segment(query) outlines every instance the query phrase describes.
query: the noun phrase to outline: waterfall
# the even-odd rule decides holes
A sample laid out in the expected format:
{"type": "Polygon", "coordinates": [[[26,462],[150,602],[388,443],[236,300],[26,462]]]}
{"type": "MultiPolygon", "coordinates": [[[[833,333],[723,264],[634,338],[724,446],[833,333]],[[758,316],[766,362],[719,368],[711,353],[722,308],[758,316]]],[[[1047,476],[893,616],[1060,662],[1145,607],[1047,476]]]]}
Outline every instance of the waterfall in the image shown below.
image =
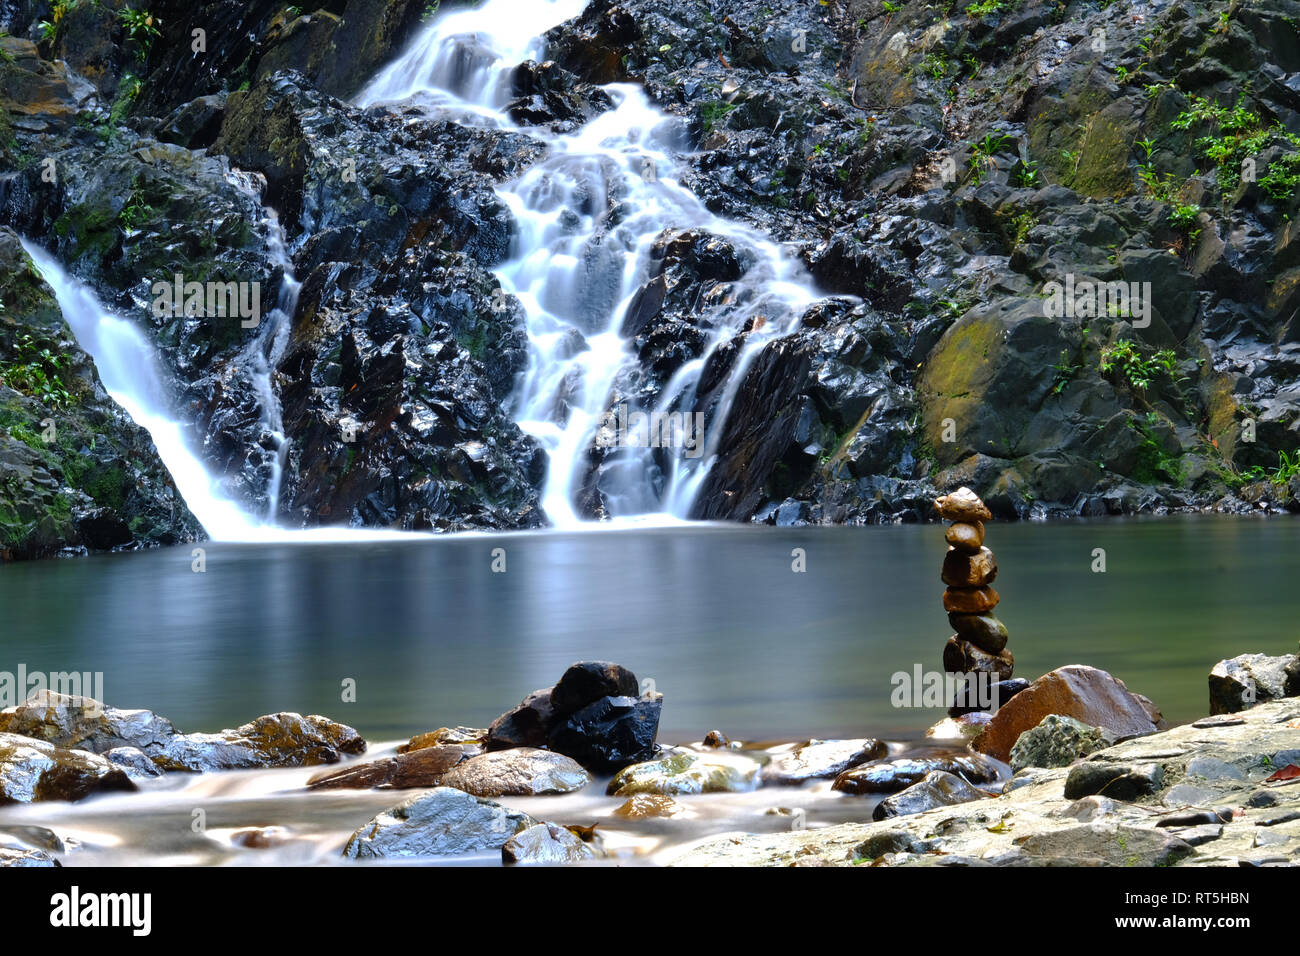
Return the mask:
{"type": "Polygon", "coordinates": [[[526,311],[531,363],[516,396],[518,425],[540,442],[550,458],[542,505],[552,524],[563,528],[582,524],[574,506],[575,483],[618,374],[636,361],[619,330],[629,303],[648,276],[650,246],[665,229],[700,228],[729,239],[752,262],[725,306],[709,316],[715,327],[705,355],[680,369],[648,412],[692,409],[696,383],[710,353],[730,341],[751,318],[762,317],[762,329],[750,334],[723,390],[714,421],[706,422],[704,454],[691,460],[675,449],[670,474],[660,474],[651,449],[624,447],[611,452],[603,490],[614,517],[687,517],[696,492],[715,457],[726,414],[750,360],[767,341],[794,330],[805,307],[819,298],[803,266],[754,229],[713,215],[681,182],[685,124],[659,111],[636,84],[612,84],[605,87],[616,106],[569,135],[513,125],[502,110],[509,98],[510,73],[520,61],[545,55],[540,33],[581,13],[587,0],[488,0],[480,8],[452,13],[433,22],[392,65],[381,71],[358,97],[359,106],[387,103],[413,105],[453,118],[491,124],[532,135],[548,144],[547,158],[498,191],[518,222],[511,257],[496,273],[503,287],[517,297],[526,311]],[[627,213],[615,228],[602,232],[603,196],[620,195],[627,213]]]}
{"type": "Polygon", "coordinates": [[[90,355],[107,392],[152,438],[160,456],[192,513],[212,538],[246,539],[257,535],[257,522],[221,491],[184,435],[184,427],[168,413],[171,403],[159,372],[153,346],[135,324],[105,309],[88,288],[68,275],[50,254],[25,238],[21,243],[46,283],[53,289],[62,313],[81,348],[90,355]]]}
{"type": "MultiPolygon", "coordinates": [[[[52,291],[78,344],[92,359],[106,391],[152,439],[183,500],[211,538],[220,541],[271,542],[399,539],[412,537],[404,532],[334,528],[291,531],[274,527],[265,518],[253,516],[223,492],[186,436],[187,426],[176,420],[170,412],[173,402],[160,373],[153,344],[133,322],[106,309],[85,285],[70,276],[50,254],[25,238],[21,244],[52,291]]],[[[276,348],[282,350],[289,323],[283,320],[268,322],[268,329],[254,342],[254,351],[263,355],[266,369],[273,368],[276,348]]],[[[298,285],[287,275],[277,310],[291,315],[298,285]]],[[[263,406],[270,429],[278,434],[279,406],[273,395],[263,406]]],[[[272,508],[277,490],[271,488],[272,508]]],[[[270,389],[268,370],[265,388],[270,389]]]]}

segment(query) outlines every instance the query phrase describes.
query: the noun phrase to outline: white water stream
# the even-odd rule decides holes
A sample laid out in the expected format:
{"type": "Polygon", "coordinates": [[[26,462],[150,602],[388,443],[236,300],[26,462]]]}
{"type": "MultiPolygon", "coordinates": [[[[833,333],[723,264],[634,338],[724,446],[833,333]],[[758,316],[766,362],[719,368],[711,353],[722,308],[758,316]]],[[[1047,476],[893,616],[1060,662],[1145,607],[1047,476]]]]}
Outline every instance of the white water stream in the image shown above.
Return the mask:
{"type": "MultiPolygon", "coordinates": [[[[817,294],[803,266],[754,229],[714,216],[681,182],[685,125],[657,110],[637,85],[613,83],[605,88],[617,106],[568,135],[530,127],[520,130],[547,143],[548,157],[499,191],[518,223],[510,259],[496,272],[504,288],[518,297],[526,311],[531,361],[516,398],[518,423],[545,447],[550,465],[542,504],[553,526],[592,526],[575,511],[574,493],[616,377],[636,359],[618,331],[631,300],[648,277],[650,246],[667,229],[697,228],[729,239],[750,265],[708,320],[711,337],[705,356],[685,364],[662,391],[657,408],[631,411],[693,411],[696,382],[710,352],[731,340],[751,318],[763,320],[749,336],[723,390],[715,421],[705,421],[702,454],[671,448],[669,474],[662,474],[651,448],[619,447],[610,451],[600,486],[613,518],[664,524],[688,517],[692,499],[715,457],[724,419],[749,361],[768,340],[791,331],[817,294]],[[607,197],[614,197],[623,211],[615,226],[607,222],[607,197]]],[[[261,333],[245,350],[268,432],[276,447],[265,515],[254,516],[221,490],[175,419],[149,342],[133,323],[107,310],[47,253],[28,241],[23,244],[51,286],[79,343],[92,356],[109,394],[151,435],[184,500],[212,538],[227,541],[322,540],[393,537],[401,533],[337,528],[290,531],[273,526],[286,447],[272,372],[285,347],[299,288],[283,236],[273,212],[267,221],[273,262],[286,272],[280,296],[261,333]]],[[[413,105],[458,120],[516,129],[502,110],[510,98],[510,75],[519,62],[543,56],[542,33],[580,13],[588,0],[487,0],[480,8],[449,13],[425,28],[403,55],[376,76],[357,102],[413,105]]]]}
{"type": "MultiPolygon", "coordinates": [[[[704,454],[688,458],[682,449],[670,449],[671,473],[661,474],[652,449],[620,446],[610,455],[602,485],[608,509],[615,517],[686,518],[697,490],[715,456],[725,416],[749,361],[767,341],[793,330],[806,306],[819,298],[803,266],[754,229],[714,216],[681,182],[686,131],[682,122],[659,111],[638,85],[614,84],[604,87],[617,106],[571,134],[557,135],[536,127],[519,130],[548,143],[548,157],[499,191],[518,223],[510,260],[496,272],[504,288],[518,297],[526,311],[532,360],[517,397],[517,421],[546,448],[550,465],[542,505],[552,524],[564,528],[583,524],[572,500],[617,374],[636,360],[619,330],[634,294],[648,278],[650,247],[664,230],[694,228],[728,238],[750,260],[750,267],[707,321],[714,323],[706,355],[685,365],[663,390],[657,407],[630,411],[692,411],[696,382],[710,352],[728,342],[753,317],[763,318],[762,329],[750,335],[724,390],[716,420],[705,422],[704,454]],[[610,229],[606,220],[606,196],[621,204],[622,218],[610,229]]],[[[480,8],[448,14],[426,28],[404,55],[380,73],[358,98],[359,105],[412,104],[439,113],[518,130],[505,115],[512,71],[521,61],[545,55],[540,33],[581,13],[587,0],[488,0],[480,8]]]]}

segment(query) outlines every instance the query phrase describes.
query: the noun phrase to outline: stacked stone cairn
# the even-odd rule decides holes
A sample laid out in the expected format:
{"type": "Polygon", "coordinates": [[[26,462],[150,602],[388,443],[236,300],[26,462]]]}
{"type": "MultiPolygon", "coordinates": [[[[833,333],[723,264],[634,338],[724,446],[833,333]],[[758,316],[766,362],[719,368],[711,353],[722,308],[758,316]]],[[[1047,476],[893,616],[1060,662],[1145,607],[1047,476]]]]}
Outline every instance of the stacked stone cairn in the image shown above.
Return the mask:
{"type": "Polygon", "coordinates": [[[949,546],[943,563],[941,577],[947,587],[943,595],[943,604],[955,633],[948,641],[942,654],[945,672],[966,676],[966,684],[957,686],[952,707],[949,712],[952,716],[989,709],[980,705],[979,682],[988,690],[997,685],[998,699],[1013,687],[1001,683],[1012,680],[1014,658],[1006,648],[1008,633],[1002,622],[992,613],[1001,598],[991,585],[999,572],[993,552],[984,546],[985,522],[992,520],[992,514],[979,497],[968,488],[963,487],[934,501],[935,508],[941,518],[951,522],[945,530],[945,538],[949,546]]]}

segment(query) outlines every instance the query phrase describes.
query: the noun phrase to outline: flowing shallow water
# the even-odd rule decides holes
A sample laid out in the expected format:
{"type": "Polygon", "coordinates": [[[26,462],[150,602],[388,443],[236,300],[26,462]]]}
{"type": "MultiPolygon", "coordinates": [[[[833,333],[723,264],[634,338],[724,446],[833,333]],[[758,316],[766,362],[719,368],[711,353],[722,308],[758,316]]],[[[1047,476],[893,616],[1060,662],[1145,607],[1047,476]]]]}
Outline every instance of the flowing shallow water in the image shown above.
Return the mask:
{"type": "MultiPolygon", "coordinates": [[[[2,566],[0,570],[0,670],[104,671],[104,695],[113,706],[153,708],[189,730],[217,730],[277,710],[324,713],[354,726],[375,743],[365,760],[385,753],[402,737],[447,724],[482,725],[582,657],[620,660],[666,695],[660,742],[690,742],[715,726],[735,739],[794,741],[813,736],[877,736],[917,742],[942,711],[891,706],[892,674],[937,668],[948,630],[940,604],[942,536],[937,526],[793,529],[699,525],[669,529],[424,538],[359,544],[207,544],[207,571],[194,573],[188,548],[2,566]],[[357,680],[357,702],[341,703],[340,681],[357,680]],[[506,549],[506,573],[490,570],[494,548],[506,549]],[[795,547],[806,551],[807,573],[790,570],[795,547]]],[[[1206,711],[1206,674],[1216,660],[1248,650],[1279,654],[1295,650],[1294,596],[1300,524],[1288,519],[1173,518],[1164,520],[992,525],[988,536],[1003,569],[997,583],[1019,675],[1031,678],[1062,664],[1084,662],[1106,668],[1155,700],[1176,723],[1206,711]],[[1106,549],[1107,571],[1092,573],[1093,549],[1106,549]]],[[[335,863],[351,831],[412,792],[306,793],[310,769],[172,775],[143,784],[144,793],[0,809],[0,830],[22,824],[50,827],[76,847],[66,864],[335,863]],[[237,829],[279,826],[272,849],[246,850],[232,842],[237,829]],[[190,828],[197,807],[207,814],[206,833],[190,828]]],[[[808,827],[869,818],[873,800],[834,793],[828,783],[681,799],[683,817],[630,823],[610,815],[618,804],[598,781],[576,795],[502,800],[545,820],[585,825],[600,821],[606,847],[622,862],[661,862],[697,840],[724,832],[788,830],[791,817],[768,813],[774,807],[802,810],[808,827]]],[[[496,863],[496,854],[446,862],[496,863]]]]}

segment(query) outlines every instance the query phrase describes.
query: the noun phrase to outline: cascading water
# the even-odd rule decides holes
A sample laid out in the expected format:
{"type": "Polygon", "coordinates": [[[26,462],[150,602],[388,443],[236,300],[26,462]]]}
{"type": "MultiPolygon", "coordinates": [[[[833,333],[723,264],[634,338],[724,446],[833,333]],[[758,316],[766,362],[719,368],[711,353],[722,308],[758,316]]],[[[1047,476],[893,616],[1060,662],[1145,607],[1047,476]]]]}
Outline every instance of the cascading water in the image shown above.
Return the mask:
{"type": "Polygon", "coordinates": [[[51,289],[79,345],[90,355],[107,392],[134,420],[149,432],[184,501],[204,528],[213,538],[246,539],[258,536],[258,523],[237,504],[223,494],[184,436],[184,428],[167,413],[171,404],[158,369],[152,346],[135,324],[104,309],[89,289],[66,274],[56,260],[32,242],[23,239],[22,245],[51,289]]]}
{"type": "Polygon", "coordinates": [[[679,370],[647,413],[690,409],[709,353],[730,341],[751,318],[763,318],[760,329],[749,334],[706,431],[703,454],[696,458],[674,457],[670,475],[660,474],[651,448],[618,448],[609,456],[602,485],[607,508],[615,517],[660,514],[686,518],[696,492],[714,458],[726,415],[749,361],[767,341],[793,330],[805,308],[818,297],[804,268],[755,230],[714,216],[682,183],[679,150],[686,142],[684,124],[656,109],[639,86],[617,83],[604,87],[617,105],[572,134],[556,135],[540,129],[515,127],[501,111],[510,96],[510,72],[523,60],[543,56],[542,32],[581,13],[587,0],[489,0],[479,8],[449,14],[428,27],[402,56],[379,74],[358,98],[358,104],[401,103],[521,131],[546,141],[549,156],[499,192],[518,222],[511,259],[496,272],[504,288],[518,297],[526,311],[532,361],[517,396],[518,425],[538,439],[549,455],[550,467],[542,504],[552,524],[563,528],[582,523],[574,507],[575,483],[618,374],[635,361],[618,328],[637,290],[647,278],[650,246],[664,230],[694,227],[725,237],[746,252],[751,264],[719,311],[709,317],[716,328],[705,355],[679,370]],[[626,215],[607,229],[603,197],[619,195],[626,215]]]}

